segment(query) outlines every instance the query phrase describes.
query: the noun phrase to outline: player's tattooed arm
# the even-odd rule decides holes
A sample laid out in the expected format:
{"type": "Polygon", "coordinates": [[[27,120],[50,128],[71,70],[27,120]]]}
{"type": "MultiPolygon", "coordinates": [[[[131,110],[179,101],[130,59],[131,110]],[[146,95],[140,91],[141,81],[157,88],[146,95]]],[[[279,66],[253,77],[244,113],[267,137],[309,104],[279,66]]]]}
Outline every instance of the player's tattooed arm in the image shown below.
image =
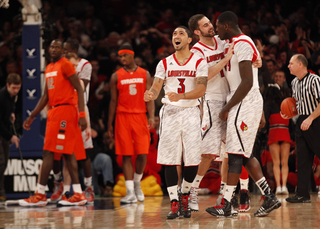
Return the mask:
{"type": "Polygon", "coordinates": [[[154,94],[153,95],[154,97],[158,97],[159,93],[153,88],[152,89],[151,87],[150,92],[154,94]]]}
{"type": "Polygon", "coordinates": [[[196,80],[196,88],[188,92],[182,93],[184,94],[179,94],[181,100],[182,99],[196,99],[201,98],[205,94],[207,82],[207,77],[197,77],[196,80]]]}
{"type": "Polygon", "coordinates": [[[203,84],[205,87],[207,84],[207,77],[199,77],[198,76],[197,81],[198,86],[199,84],[203,84]]]}
{"type": "Polygon", "coordinates": [[[164,80],[160,78],[156,77],[155,78],[152,86],[148,91],[147,89],[144,95],[144,100],[147,102],[151,100],[155,100],[158,97],[163,85],[164,80]]]}

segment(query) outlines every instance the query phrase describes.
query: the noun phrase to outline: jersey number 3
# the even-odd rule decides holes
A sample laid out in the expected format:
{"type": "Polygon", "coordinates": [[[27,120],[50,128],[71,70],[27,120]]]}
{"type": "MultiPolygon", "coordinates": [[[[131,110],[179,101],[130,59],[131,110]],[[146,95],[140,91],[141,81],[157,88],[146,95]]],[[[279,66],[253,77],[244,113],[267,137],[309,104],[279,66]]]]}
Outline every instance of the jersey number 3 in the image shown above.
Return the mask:
{"type": "Polygon", "coordinates": [[[185,87],[184,83],[185,79],[178,79],[180,83],[178,84],[182,87],[178,88],[178,93],[180,94],[181,93],[185,93],[185,87]]]}

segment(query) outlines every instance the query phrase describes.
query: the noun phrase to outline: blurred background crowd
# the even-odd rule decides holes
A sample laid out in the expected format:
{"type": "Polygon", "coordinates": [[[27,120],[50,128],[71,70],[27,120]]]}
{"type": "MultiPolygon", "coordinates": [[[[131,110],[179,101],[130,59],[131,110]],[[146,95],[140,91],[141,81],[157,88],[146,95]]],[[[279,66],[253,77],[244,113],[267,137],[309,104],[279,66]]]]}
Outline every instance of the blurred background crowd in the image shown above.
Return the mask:
{"type": "MultiPolygon", "coordinates": [[[[122,172],[116,162],[113,140],[106,133],[110,95],[109,81],[112,74],[121,67],[117,54],[118,47],[125,43],[130,43],[135,51],[135,58],[136,64],[146,69],[153,76],[158,62],[174,52],[171,40],[173,30],[179,25],[187,25],[189,19],[193,14],[201,13],[207,16],[214,24],[220,13],[226,10],[230,10],[238,14],[241,30],[253,39],[259,50],[264,64],[259,70],[259,80],[261,92],[264,96],[265,102],[264,108],[267,121],[266,127],[258,132],[254,153],[259,159],[262,154],[261,161],[272,184],[273,172],[263,154],[269,152],[268,142],[269,126],[269,118],[271,114],[279,112],[281,101],[285,98],[291,96],[291,82],[294,77],[288,71],[288,62],[292,55],[298,53],[304,54],[309,62],[308,70],[320,75],[320,1],[307,0],[304,2],[284,0],[279,1],[229,0],[204,1],[190,0],[178,0],[174,1],[164,0],[153,1],[141,0],[44,0],[42,4],[42,15],[43,47],[46,51],[51,40],[57,38],[64,41],[70,38],[78,40],[80,44],[78,52],[79,56],[90,61],[92,65],[92,76],[90,84],[90,92],[89,107],[91,118],[91,126],[97,132],[96,145],[104,152],[110,154],[114,162],[114,176],[122,172]],[[269,92],[275,89],[275,84],[279,85],[276,92],[269,92]]],[[[18,1],[10,0],[10,9],[0,9],[0,88],[5,85],[7,74],[15,72],[22,76],[22,58],[21,31],[23,23],[21,15],[21,5],[18,1]]],[[[292,155],[285,163],[289,163],[289,172],[295,172],[294,149],[294,119],[289,122],[291,140],[289,149],[292,155]]],[[[158,99],[156,105],[156,117],[162,104],[158,99]]],[[[17,108],[17,118],[22,111],[22,105],[20,101],[17,108]]],[[[151,134],[157,136],[157,125],[151,134]]],[[[154,146],[149,149],[156,151],[156,142],[152,142],[154,146]]],[[[193,44],[197,41],[197,37],[193,37],[193,44]]]]}

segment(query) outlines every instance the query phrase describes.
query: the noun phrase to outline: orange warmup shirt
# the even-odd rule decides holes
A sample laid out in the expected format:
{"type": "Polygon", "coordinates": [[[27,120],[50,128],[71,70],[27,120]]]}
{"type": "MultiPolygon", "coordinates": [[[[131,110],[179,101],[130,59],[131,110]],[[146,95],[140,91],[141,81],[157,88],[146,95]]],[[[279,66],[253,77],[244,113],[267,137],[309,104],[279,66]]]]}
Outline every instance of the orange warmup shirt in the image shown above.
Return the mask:
{"type": "Polygon", "coordinates": [[[144,94],[146,87],[147,71],[137,66],[137,68],[134,72],[129,72],[122,68],[117,71],[117,83],[118,95],[115,128],[115,140],[116,154],[121,155],[148,154],[149,149],[150,137],[146,112],[146,104],[144,100],[144,94]]]}
{"type": "Polygon", "coordinates": [[[48,113],[44,146],[44,150],[62,154],[71,154],[76,151],[84,151],[81,153],[85,155],[81,134],[81,131],[78,125],[78,111],[75,100],[75,90],[68,78],[69,77],[76,73],[74,67],[69,60],[63,57],[55,63],[50,63],[46,68],[45,74],[47,87],[48,89],[49,104],[51,108],[48,113]],[[82,147],[76,147],[76,144],[82,144],[82,147]],[[81,142],[77,142],[80,138],[81,142]]]}

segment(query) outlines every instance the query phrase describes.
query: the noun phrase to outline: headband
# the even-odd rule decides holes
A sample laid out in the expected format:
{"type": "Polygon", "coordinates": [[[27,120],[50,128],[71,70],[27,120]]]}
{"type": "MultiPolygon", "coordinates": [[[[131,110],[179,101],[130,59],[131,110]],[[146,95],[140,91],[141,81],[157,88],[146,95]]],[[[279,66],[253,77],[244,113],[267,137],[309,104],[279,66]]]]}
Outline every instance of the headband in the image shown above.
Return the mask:
{"type": "Polygon", "coordinates": [[[127,49],[123,49],[118,51],[118,55],[119,55],[123,53],[134,54],[134,51],[127,49]]]}

